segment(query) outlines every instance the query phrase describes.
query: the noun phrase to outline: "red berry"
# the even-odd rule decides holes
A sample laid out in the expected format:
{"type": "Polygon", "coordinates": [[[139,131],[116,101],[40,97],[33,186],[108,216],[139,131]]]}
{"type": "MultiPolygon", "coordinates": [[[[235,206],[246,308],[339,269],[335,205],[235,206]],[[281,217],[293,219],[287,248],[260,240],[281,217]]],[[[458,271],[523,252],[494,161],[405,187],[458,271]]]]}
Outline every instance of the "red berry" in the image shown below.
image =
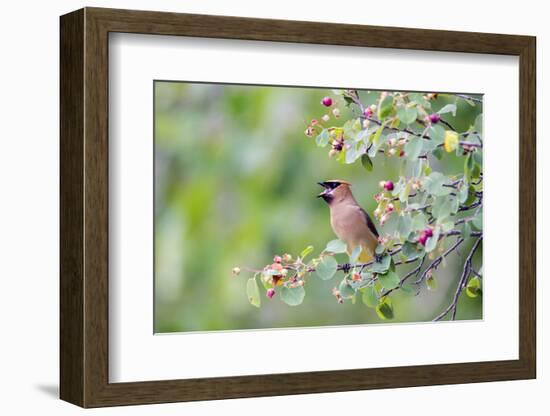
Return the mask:
{"type": "Polygon", "coordinates": [[[399,154],[399,157],[403,157],[405,153],[404,150],[401,150],[399,154]]]}
{"type": "Polygon", "coordinates": [[[422,245],[425,246],[426,242],[428,238],[428,237],[425,232],[426,231],[422,231],[419,236],[418,238],[418,242],[422,245]]]}
{"type": "Polygon", "coordinates": [[[323,106],[330,107],[333,103],[333,101],[331,97],[329,97],[327,96],[323,98],[321,102],[323,106]]]}
{"type": "Polygon", "coordinates": [[[429,119],[431,123],[435,123],[434,124],[439,122],[441,118],[439,114],[435,113],[433,113],[429,115],[429,119]]]}
{"type": "Polygon", "coordinates": [[[392,191],[394,188],[394,183],[391,181],[386,181],[384,185],[384,189],[387,191],[392,191]]]}
{"type": "Polygon", "coordinates": [[[267,290],[266,295],[267,297],[271,299],[275,294],[275,289],[271,288],[267,290]]]}
{"type": "Polygon", "coordinates": [[[425,235],[428,237],[432,237],[433,235],[433,230],[430,228],[426,228],[424,231],[425,235]]]}

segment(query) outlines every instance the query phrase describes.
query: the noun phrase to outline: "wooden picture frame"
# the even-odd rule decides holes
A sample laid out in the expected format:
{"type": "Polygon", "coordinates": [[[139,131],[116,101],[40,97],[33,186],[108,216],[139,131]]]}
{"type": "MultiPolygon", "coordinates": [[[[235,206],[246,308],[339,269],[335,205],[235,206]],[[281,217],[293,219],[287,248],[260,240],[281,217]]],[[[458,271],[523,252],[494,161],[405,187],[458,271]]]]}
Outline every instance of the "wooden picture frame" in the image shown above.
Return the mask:
{"type": "Polygon", "coordinates": [[[60,398],[83,407],[93,407],[343,391],[536,378],[536,372],[536,267],[536,87],[536,42],[534,37],[524,36],[382,27],[139,11],[86,8],[62,16],[60,22],[61,37],[60,52],[61,77],[60,106],[61,161],[60,178],[61,195],[60,296],[60,398]],[[286,42],[508,55],[519,56],[520,76],[519,136],[520,182],[518,191],[521,196],[520,214],[519,325],[519,360],[514,360],[311,372],[125,383],[110,383],[108,377],[108,171],[108,36],[110,32],[286,42]]]}

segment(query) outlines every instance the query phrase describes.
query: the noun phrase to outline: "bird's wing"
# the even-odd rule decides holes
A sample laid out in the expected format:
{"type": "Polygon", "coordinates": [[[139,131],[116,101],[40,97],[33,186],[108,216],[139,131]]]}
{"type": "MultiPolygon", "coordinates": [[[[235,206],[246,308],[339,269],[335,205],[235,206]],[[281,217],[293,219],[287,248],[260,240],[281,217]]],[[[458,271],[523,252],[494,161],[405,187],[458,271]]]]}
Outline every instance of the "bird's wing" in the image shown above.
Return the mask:
{"type": "Polygon", "coordinates": [[[373,234],[377,237],[379,236],[378,232],[375,225],[372,220],[368,214],[363,208],[359,207],[359,208],[365,219],[365,221],[368,227],[373,234]]]}

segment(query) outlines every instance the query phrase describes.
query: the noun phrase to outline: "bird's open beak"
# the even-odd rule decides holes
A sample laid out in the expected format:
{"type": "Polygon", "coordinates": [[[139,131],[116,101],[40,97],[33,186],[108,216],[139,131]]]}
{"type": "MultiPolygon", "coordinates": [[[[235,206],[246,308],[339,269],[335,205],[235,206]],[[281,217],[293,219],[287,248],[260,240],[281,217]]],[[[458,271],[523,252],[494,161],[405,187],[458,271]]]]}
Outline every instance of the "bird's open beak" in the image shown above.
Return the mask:
{"type": "Polygon", "coordinates": [[[324,189],[324,191],[317,195],[317,198],[323,197],[325,195],[329,193],[331,189],[328,187],[326,183],[322,182],[318,182],[318,185],[322,186],[324,189]]]}

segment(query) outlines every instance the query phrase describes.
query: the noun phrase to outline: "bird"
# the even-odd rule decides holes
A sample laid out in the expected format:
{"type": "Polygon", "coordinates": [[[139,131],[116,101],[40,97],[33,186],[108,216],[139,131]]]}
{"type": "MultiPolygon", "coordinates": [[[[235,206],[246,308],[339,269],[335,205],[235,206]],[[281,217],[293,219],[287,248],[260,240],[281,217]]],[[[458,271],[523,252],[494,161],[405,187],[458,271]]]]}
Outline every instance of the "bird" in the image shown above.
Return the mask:
{"type": "Polygon", "coordinates": [[[378,238],[379,234],[375,225],[369,215],[358,203],[351,190],[351,183],[344,180],[328,180],[326,181],[317,183],[325,189],[317,197],[323,199],[328,205],[330,212],[330,223],[334,232],[339,239],[346,243],[349,256],[357,246],[361,246],[361,252],[358,258],[359,262],[367,263],[371,261],[376,257],[375,250],[378,244],[378,238]]]}

